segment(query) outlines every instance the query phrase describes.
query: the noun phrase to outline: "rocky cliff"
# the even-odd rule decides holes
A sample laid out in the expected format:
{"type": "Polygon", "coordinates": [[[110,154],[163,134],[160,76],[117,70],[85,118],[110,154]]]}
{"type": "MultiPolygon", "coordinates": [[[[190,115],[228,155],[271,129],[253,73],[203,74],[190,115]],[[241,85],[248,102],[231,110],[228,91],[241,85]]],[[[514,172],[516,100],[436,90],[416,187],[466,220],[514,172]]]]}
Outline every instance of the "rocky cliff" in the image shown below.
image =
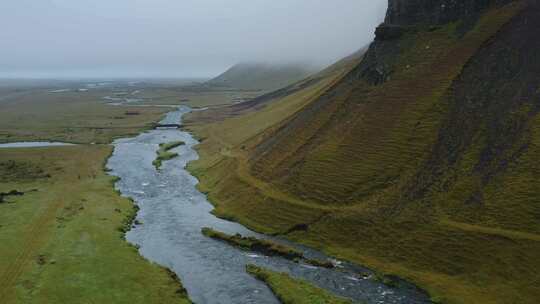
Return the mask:
{"type": "Polygon", "coordinates": [[[511,0],[389,0],[389,6],[385,20],[376,30],[376,40],[371,46],[362,65],[355,71],[354,76],[363,78],[373,84],[379,84],[387,80],[393,72],[396,59],[402,46],[396,40],[408,32],[412,32],[427,28],[432,31],[437,30],[440,26],[453,22],[457,22],[456,35],[462,36],[474,27],[478,19],[487,8],[498,7],[513,1],[511,0]]]}
{"type": "Polygon", "coordinates": [[[390,0],[386,18],[384,24],[406,26],[417,25],[439,25],[460,20],[474,19],[478,18],[484,10],[490,7],[503,5],[512,1],[510,0],[390,0]]]}

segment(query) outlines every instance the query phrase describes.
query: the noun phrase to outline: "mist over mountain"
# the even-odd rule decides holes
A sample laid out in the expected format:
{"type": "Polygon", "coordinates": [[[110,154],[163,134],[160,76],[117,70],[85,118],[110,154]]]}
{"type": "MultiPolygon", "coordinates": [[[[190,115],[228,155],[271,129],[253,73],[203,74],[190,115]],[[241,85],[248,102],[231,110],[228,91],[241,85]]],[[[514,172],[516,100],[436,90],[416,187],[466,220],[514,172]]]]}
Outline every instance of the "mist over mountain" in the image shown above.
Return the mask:
{"type": "Polygon", "coordinates": [[[307,77],[311,74],[317,71],[317,67],[312,65],[297,63],[281,64],[277,64],[250,62],[236,64],[232,67],[223,73],[207,82],[208,85],[220,87],[241,89],[248,90],[277,90],[297,81],[301,80],[307,77]]]}
{"type": "Polygon", "coordinates": [[[285,1],[195,0],[117,1],[97,0],[93,2],[60,0],[7,0],[0,3],[0,26],[4,29],[0,34],[0,39],[7,43],[0,51],[0,77],[38,77],[42,78],[91,77],[214,77],[236,63],[248,61],[283,62],[310,62],[325,66],[372,41],[374,27],[382,21],[387,4],[385,0],[372,1],[368,0],[310,1],[299,0],[285,1]]]}

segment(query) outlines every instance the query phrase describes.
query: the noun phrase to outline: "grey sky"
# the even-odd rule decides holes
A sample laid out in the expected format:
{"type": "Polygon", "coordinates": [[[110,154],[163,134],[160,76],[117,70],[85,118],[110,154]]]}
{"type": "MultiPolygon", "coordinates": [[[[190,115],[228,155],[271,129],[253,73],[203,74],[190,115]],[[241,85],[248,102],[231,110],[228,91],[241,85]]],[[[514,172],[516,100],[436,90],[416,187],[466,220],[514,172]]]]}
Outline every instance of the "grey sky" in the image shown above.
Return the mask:
{"type": "Polygon", "coordinates": [[[127,77],[202,77],[211,76],[238,62],[247,61],[300,61],[327,64],[356,50],[371,41],[375,26],[382,21],[388,0],[0,0],[0,42],[0,77],[127,77]]]}

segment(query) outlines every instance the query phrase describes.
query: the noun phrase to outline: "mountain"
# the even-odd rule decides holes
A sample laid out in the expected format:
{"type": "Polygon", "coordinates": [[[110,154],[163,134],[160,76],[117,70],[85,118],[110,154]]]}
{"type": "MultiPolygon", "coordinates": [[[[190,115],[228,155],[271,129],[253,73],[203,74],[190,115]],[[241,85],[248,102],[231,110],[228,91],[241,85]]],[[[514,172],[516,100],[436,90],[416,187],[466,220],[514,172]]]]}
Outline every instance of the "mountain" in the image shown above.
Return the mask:
{"type": "Polygon", "coordinates": [[[279,89],[307,77],[311,74],[315,72],[316,69],[309,65],[297,64],[280,64],[258,63],[241,63],[234,66],[215,78],[207,82],[207,85],[247,90],[255,90],[270,91],[279,89]]]}
{"type": "Polygon", "coordinates": [[[535,303],[539,302],[540,262],[540,76],[540,5],[538,1],[482,0],[390,0],[385,22],[376,29],[376,38],[364,56],[325,81],[269,102],[263,107],[240,111],[221,109],[200,124],[194,115],[188,126],[204,140],[200,147],[201,159],[189,167],[201,180],[201,187],[216,206],[216,215],[238,221],[258,231],[281,235],[323,250],[335,256],[409,279],[428,291],[437,303],[535,303]]]}

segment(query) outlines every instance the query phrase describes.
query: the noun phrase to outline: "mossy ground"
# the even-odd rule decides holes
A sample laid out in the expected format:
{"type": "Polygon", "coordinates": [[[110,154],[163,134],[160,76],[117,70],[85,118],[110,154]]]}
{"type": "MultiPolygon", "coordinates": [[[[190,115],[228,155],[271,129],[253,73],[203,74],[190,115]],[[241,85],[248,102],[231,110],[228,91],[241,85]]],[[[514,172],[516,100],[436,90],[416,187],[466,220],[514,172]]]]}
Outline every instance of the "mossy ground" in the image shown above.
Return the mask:
{"type": "Polygon", "coordinates": [[[160,87],[146,88],[136,96],[145,100],[140,103],[148,105],[184,105],[196,108],[212,107],[228,105],[240,101],[252,99],[264,93],[262,90],[240,90],[229,88],[212,88],[205,86],[180,86],[171,84],[160,87]]]}
{"type": "MultiPolygon", "coordinates": [[[[105,164],[112,150],[112,146],[98,145],[13,149],[0,149],[0,193],[16,189],[26,193],[22,196],[10,196],[5,199],[10,203],[0,204],[0,280],[1,284],[0,297],[2,303],[190,303],[178,279],[168,271],[143,259],[136,248],[124,241],[124,234],[131,226],[137,210],[132,201],[121,197],[112,187],[117,179],[106,175],[105,164]]],[[[15,88],[20,93],[19,97],[4,100],[0,105],[0,141],[62,141],[82,143],[110,143],[113,139],[138,134],[160,119],[168,109],[164,108],[110,106],[103,103],[102,97],[111,94],[111,90],[99,89],[84,92],[48,93],[45,89],[15,88]],[[128,111],[139,115],[127,115],[128,111]]]]}
{"type": "Polygon", "coordinates": [[[291,278],[290,276],[284,273],[278,273],[253,265],[246,265],[246,271],[258,279],[266,283],[283,304],[352,304],[352,301],[334,296],[334,295],[307,282],[291,278]]]}
{"type": "Polygon", "coordinates": [[[172,159],[178,156],[178,154],[177,153],[169,152],[169,150],[171,150],[175,148],[185,144],[183,141],[175,141],[177,142],[164,143],[160,144],[157,152],[157,156],[155,160],[154,159],[153,164],[158,170],[161,168],[163,161],[171,160],[172,159]]]}
{"type": "Polygon", "coordinates": [[[244,237],[238,234],[236,235],[229,235],[210,228],[203,228],[201,232],[205,236],[226,242],[236,247],[246,250],[261,252],[268,255],[275,256],[281,256],[291,260],[303,258],[302,253],[290,247],[282,245],[266,240],[262,240],[252,237],[244,237]]]}
{"type": "Polygon", "coordinates": [[[169,275],[166,270],[145,260],[138,254],[138,250],[123,240],[123,232],[119,231],[134,212],[132,201],[119,196],[112,188],[113,178],[105,174],[102,165],[113,149],[109,145],[80,146],[21,149],[0,149],[0,162],[11,161],[17,165],[0,167],[0,193],[15,189],[22,191],[37,189],[22,196],[9,197],[10,204],[0,204],[0,275],[2,303],[190,303],[178,281],[169,275]],[[13,171],[21,170],[41,173],[33,176],[21,176],[13,171]]]}
{"type": "Polygon", "coordinates": [[[0,142],[29,141],[60,141],[76,143],[108,143],[119,137],[138,134],[142,129],[149,128],[151,123],[159,120],[170,109],[162,108],[140,107],[122,107],[106,105],[101,97],[112,92],[93,91],[85,92],[48,93],[41,90],[35,91],[28,89],[28,93],[11,101],[5,101],[0,104],[0,142]],[[126,115],[130,112],[135,112],[140,115],[126,115]]]}
{"type": "Polygon", "coordinates": [[[185,145],[185,142],[181,141],[176,141],[168,143],[163,143],[159,145],[161,150],[165,151],[169,151],[170,150],[180,146],[185,145]]]}
{"type": "Polygon", "coordinates": [[[332,268],[335,266],[330,262],[306,258],[303,253],[289,246],[279,244],[273,241],[259,239],[254,237],[244,237],[239,234],[233,235],[229,235],[211,228],[205,227],[201,232],[206,236],[218,240],[223,241],[231,245],[244,250],[262,253],[268,256],[279,256],[297,262],[303,262],[314,266],[328,268],[332,268]]]}

